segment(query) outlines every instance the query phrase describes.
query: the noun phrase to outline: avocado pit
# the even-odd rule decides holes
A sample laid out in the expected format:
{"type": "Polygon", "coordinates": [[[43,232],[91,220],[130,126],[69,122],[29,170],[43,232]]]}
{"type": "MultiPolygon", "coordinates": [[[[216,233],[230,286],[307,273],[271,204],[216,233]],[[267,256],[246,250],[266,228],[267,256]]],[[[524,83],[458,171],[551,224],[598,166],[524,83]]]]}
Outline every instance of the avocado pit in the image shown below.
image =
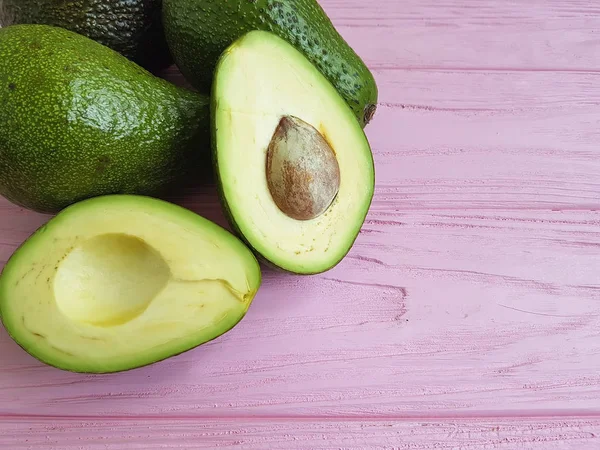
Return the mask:
{"type": "Polygon", "coordinates": [[[340,168],[334,151],[320,132],[310,124],[294,116],[284,116],[280,121],[275,131],[267,150],[266,173],[268,186],[273,199],[280,210],[288,216],[297,220],[312,220],[323,214],[329,207],[337,195],[340,185],[340,168]]]}

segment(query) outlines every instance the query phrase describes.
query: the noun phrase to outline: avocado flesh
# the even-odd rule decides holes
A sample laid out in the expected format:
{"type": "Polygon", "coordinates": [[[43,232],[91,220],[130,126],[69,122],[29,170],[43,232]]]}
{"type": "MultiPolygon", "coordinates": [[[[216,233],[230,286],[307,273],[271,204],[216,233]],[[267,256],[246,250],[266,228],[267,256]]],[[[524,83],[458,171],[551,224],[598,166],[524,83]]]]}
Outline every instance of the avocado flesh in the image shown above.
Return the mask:
{"type": "Polygon", "coordinates": [[[52,213],[78,201],[98,195],[118,194],[161,195],[181,180],[183,175],[201,163],[200,154],[210,154],[209,102],[207,97],[172,84],[155,76],[111,49],[83,36],[60,28],[43,25],[14,25],[0,30],[0,194],[18,205],[41,212],[52,213]]]}
{"type": "Polygon", "coordinates": [[[22,348],[44,363],[73,372],[104,373],[122,371],[154,363],[212,340],[230,330],[244,317],[261,283],[260,267],[251,251],[230,232],[182,207],[160,200],[146,197],[117,195],[100,197],[80,202],[65,209],[29,238],[11,257],[0,278],[0,316],[7,331],[22,348]]]}
{"type": "Polygon", "coordinates": [[[88,37],[120,53],[148,70],[158,70],[166,68],[173,63],[164,34],[162,23],[162,0],[78,0],[74,1],[54,0],[3,0],[0,4],[0,25],[4,27],[17,24],[43,24],[61,27],[88,37]]]}
{"type": "Polygon", "coordinates": [[[373,75],[360,57],[338,32],[325,12],[316,0],[231,0],[226,2],[211,0],[163,0],[163,24],[168,44],[176,64],[188,81],[201,92],[209,92],[212,83],[213,71],[222,52],[237,39],[253,30],[269,31],[288,41],[304,54],[331,82],[346,101],[363,127],[367,125],[375,113],[378,97],[378,89],[373,75]]]}
{"type": "Polygon", "coordinates": [[[285,41],[268,32],[256,31],[249,33],[237,41],[225,51],[217,67],[212,95],[213,139],[214,160],[221,199],[231,225],[252,249],[271,265],[297,274],[312,274],[327,271],[340,262],[353,245],[368,212],[374,192],[374,167],[372,153],[364,132],[343,99],[326,79],[304,56],[285,41]],[[310,220],[297,220],[284,213],[277,205],[268,187],[266,168],[268,147],[281,120],[284,116],[293,116],[311,125],[325,137],[336,155],[339,166],[339,189],[334,200],[324,213],[310,220]]]}

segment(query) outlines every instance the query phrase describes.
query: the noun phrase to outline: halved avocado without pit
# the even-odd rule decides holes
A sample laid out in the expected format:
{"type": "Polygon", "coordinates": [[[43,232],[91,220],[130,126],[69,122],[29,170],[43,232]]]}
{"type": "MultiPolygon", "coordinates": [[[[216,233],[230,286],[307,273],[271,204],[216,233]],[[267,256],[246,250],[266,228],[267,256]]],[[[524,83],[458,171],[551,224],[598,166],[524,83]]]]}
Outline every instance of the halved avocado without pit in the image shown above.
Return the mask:
{"type": "Polygon", "coordinates": [[[255,256],[236,236],[212,222],[178,205],[147,197],[126,195],[115,195],[89,199],[67,207],[26,240],[7,263],[0,278],[0,313],[3,324],[12,338],[30,354],[45,363],[68,371],[94,373],[117,372],[147,365],[186,351],[214,339],[230,330],[242,320],[261,284],[260,267],[255,256]]]}
{"type": "Polygon", "coordinates": [[[365,133],[344,100],[332,85],[305,56],[284,40],[267,31],[252,31],[234,42],[222,55],[215,71],[212,96],[212,114],[213,154],[221,200],[231,226],[262,260],[285,271],[300,274],[322,273],[336,266],[347,254],[356,240],[370,207],[374,190],[375,173],[372,152],[365,133]]]}

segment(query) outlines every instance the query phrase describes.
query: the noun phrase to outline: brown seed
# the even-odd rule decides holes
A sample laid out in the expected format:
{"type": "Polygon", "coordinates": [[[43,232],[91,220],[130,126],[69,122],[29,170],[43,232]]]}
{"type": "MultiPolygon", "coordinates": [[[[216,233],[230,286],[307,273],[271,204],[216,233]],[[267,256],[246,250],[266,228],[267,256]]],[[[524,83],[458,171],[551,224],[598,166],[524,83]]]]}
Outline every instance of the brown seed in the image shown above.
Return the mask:
{"type": "Polygon", "coordinates": [[[268,187],[275,202],[281,211],[290,217],[299,220],[310,220],[320,216],[327,210],[337,195],[340,184],[340,169],[334,152],[321,133],[309,124],[293,116],[285,116],[280,120],[267,150],[266,172],[268,187]]]}

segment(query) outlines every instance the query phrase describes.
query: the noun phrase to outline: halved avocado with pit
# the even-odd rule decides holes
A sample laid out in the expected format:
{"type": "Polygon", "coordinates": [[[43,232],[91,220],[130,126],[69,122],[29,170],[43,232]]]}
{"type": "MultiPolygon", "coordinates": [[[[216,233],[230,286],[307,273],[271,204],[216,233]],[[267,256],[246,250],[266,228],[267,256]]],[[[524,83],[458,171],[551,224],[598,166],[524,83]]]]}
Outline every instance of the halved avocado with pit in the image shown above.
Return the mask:
{"type": "Polygon", "coordinates": [[[222,55],[215,71],[212,96],[212,111],[213,153],[220,196],[230,224],[256,254],[271,265],[292,273],[313,274],[324,272],[338,264],[350,250],[364,222],[373,198],[375,174],[372,152],[367,137],[348,106],[330,82],[292,45],[271,33],[263,31],[252,31],[231,45],[222,55]]]}
{"type": "Polygon", "coordinates": [[[141,196],[115,195],[86,200],[66,208],[31,236],[11,257],[0,278],[0,317],[7,331],[16,342],[33,356],[49,365],[76,372],[101,373],[122,371],[154,363],[212,340],[230,330],[243,319],[261,284],[260,266],[252,252],[234,235],[212,222],[182,207],[160,200],[141,196]]]}

